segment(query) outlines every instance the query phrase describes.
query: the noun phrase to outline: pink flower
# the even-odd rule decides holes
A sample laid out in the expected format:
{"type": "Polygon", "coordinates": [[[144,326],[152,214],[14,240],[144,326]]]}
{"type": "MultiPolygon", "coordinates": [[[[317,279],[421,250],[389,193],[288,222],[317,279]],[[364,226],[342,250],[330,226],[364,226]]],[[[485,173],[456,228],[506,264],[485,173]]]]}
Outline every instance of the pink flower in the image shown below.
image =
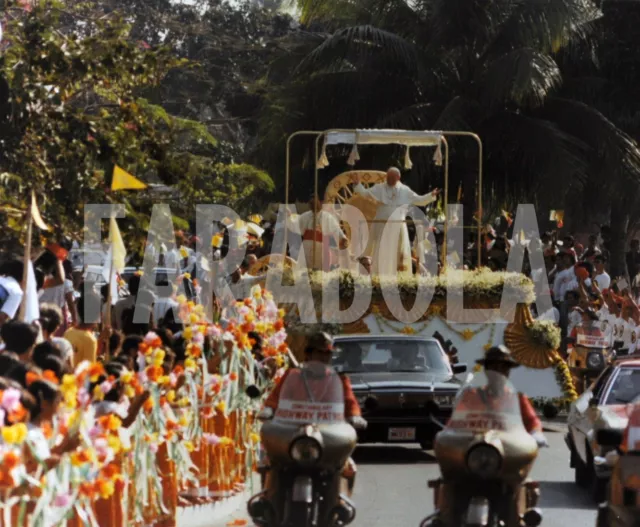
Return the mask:
{"type": "Polygon", "coordinates": [[[89,431],[88,433],[90,438],[93,440],[97,438],[102,434],[102,430],[101,427],[97,426],[93,426],[89,431]]]}
{"type": "Polygon", "coordinates": [[[149,331],[144,338],[144,342],[148,344],[152,343],[154,341],[158,338],[158,336],[155,332],[149,331]]]}
{"type": "Polygon", "coordinates": [[[149,449],[150,449],[152,453],[157,453],[159,448],[157,444],[155,443],[150,443],[149,445],[149,449]]]}
{"type": "Polygon", "coordinates": [[[21,394],[19,390],[14,388],[9,388],[3,392],[2,398],[1,405],[6,411],[11,412],[17,411],[20,407],[20,402],[21,394]]]}
{"type": "Polygon", "coordinates": [[[101,391],[105,394],[109,393],[113,387],[113,383],[112,383],[108,381],[104,381],[100,386],[101,391]]]}
{"type": "Polygon", "coordinates": [[[67,494],[59,494],[61,495],[57,495],[54,499],[53,505],[56,507],[62,508],[66,508],[70,506],[71,502],[71,497],[67,494]]]}
{"type": "Polygon", "coordinates": [[[204,343],[204,336],[202,333],[198,332],[199,333],[195,333],[192,340],[194,344],[202,346],[204,343]]]}
{"type": "Polygon", "coordinates": [[[213,338],[215,339],[219,339],[222,334],[222,332],[221,328],[217,325],[213,325],[208,328],[208,335],[213,338]]]}
{"type": "Polygon", "coordinates": [[[82,388],[78,391],[77,398],[78,401],[81,406],[85,406],[89,404],[91,401],[91,397],[87,390],[84,388],[82,388]]]}
{"type": "Polygon", "coordinates": [[[215,434],[207,433],[203,433],[203,438],[208,445],[212,445],[214,446],[218,445],[221,441],[219,437],[215,434]]]}
{"type": "Polygon", "coordinates": [[[107,440],[103,438],[99,438],[94,441],[94,445],[97,455],[101,457],[108,457],[110,452],[107,440]]]}

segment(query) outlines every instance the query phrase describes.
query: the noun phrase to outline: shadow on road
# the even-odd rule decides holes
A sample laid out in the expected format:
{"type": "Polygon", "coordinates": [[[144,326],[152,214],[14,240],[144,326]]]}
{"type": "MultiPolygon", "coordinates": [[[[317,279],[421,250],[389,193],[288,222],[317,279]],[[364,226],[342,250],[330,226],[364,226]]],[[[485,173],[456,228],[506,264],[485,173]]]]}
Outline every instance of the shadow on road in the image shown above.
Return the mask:
{"type": "Polygon", "coordinates": [[[578,487],[575,483],[567,481],[539,481],[541,497],[539,506],[543,509],[547,508],[570,509],[595,510],[597,507],[586,491],[578,487]]]}
{"type": "Polygon", "coordinates": [[[354,462],[361,464],[372,464],[376,465],[387,464],[432,464],[436,463],[435,457],[418,448],[407,446],[368,446],[358,446],[353,455],[354,462]]]}

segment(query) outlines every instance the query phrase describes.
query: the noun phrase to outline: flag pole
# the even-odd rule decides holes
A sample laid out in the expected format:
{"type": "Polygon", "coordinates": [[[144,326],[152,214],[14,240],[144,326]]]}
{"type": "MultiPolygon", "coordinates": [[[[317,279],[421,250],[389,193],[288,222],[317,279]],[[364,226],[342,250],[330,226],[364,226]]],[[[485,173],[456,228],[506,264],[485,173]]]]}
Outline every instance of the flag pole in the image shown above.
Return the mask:
{"type": "Polygon", "coordinates": [[[23,270],[22,283],[21,285],[23,293],[18,318],[19,321],[24,321],[26,313],[27,291],[27,287],[29,267],[31,256],[31,246],[32,240],[33,220],[32,207],[29,205],[27,212],[27,233],[23,263],[23,270]]]}
{"type": "MultiPolygon", "coordinates": [[[[114,251],[113,232],[111,222],[110,223],[109,232],[109,236],[111,240],[108,281],[108,289],[106,303],[106,311],[102,326],[103,330],[111,327],[112,301],[112,285],[114,261],[114,251]]],[[[101,331],[101,341],[97,349],[102,350],[107,359],[110,359],[109,354],[109,337],[107,332],[101,331]]]]}

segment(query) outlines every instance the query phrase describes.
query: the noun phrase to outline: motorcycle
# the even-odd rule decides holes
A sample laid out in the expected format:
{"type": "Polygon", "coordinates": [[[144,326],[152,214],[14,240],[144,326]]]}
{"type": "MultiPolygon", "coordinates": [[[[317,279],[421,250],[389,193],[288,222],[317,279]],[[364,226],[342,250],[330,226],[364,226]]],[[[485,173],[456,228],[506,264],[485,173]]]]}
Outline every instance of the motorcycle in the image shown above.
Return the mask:
{"type": "Polygon", "coordinates": [[[429,481],[428,486],[434,490],[435,513],[423,520],[420,527],[517,527],[537,527],[542,522],[542,513],[537,507],[539,490],[537,482],[525,481],[538,454],[538,442],[524,429],[517,392],[505,376],[492,370],[474,376],[461,390],[456,399],[451,420],[437,435],[434,450],[441,472],[441,478],[429,481]]]}
{"type": "Polygon", "coordinates": [[[356,509],[349,497],[350,491],[349,483],[343,475],[343,469],[356,446],[357,436],[355,428],[344,419],[344,392],[341,379],[331,367],[320,363],[305,363],[301,368],[291,371],[283,383],[278,407],[274,415],[262,415],[261,441],[269,463],[264,473],[263,490],[248,501],[248,512],[257,527],[339,527],[348,525],[355,519],[356,509]]]}
{"type": "Polygon", "coordinates": [[[584,392],[606,367],[616,356],[616,351],[611,345],[611,338],[599,331],[595,323],[590,326],[590,333],[585,332],[582,328],[578,328],[578,334],[573,348],[569,354],[567,362],[574,381],[575,386],[580,394],[584,392]]]}
{"type": "Polygon", "coordinates": [[[604,456],[597,456],[593,459],[595,464],[610,467],[612,472],[606,501],[600,504],[595,527],[640,527],[640,396],[637,396],[627,407],[627,414],[629,418],[626,433],[627,439],[625,448],[621,448],[624,441],[624,434],[620,430],[604,428],[597,431],[596,438],[599,445],[608,450],[604,456]]]}

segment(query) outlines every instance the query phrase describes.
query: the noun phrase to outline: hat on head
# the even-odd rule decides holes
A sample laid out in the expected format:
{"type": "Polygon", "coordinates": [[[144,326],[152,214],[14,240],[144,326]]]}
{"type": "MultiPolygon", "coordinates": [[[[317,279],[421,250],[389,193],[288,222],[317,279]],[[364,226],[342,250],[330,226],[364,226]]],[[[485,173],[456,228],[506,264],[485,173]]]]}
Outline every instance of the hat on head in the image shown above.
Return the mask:
{"type": "Polygon", "coordinates": [[[328,333],[324,332],[320,332],[315,334],[310,337],[308,343],[307,348],[316,351],[331,353],[334,349],[333,344],[333,339],[328,333]]]}
{"type": "Polygon", "coordinates": [[[484,358],[476,360],[476,363],[485,366],[489,363],[501,363],[506,364],[513,368],[521,366],[516,360],[512,358],[510,350],[505,345],[499,345],[491,348],[486,352],[484,358]]]}

